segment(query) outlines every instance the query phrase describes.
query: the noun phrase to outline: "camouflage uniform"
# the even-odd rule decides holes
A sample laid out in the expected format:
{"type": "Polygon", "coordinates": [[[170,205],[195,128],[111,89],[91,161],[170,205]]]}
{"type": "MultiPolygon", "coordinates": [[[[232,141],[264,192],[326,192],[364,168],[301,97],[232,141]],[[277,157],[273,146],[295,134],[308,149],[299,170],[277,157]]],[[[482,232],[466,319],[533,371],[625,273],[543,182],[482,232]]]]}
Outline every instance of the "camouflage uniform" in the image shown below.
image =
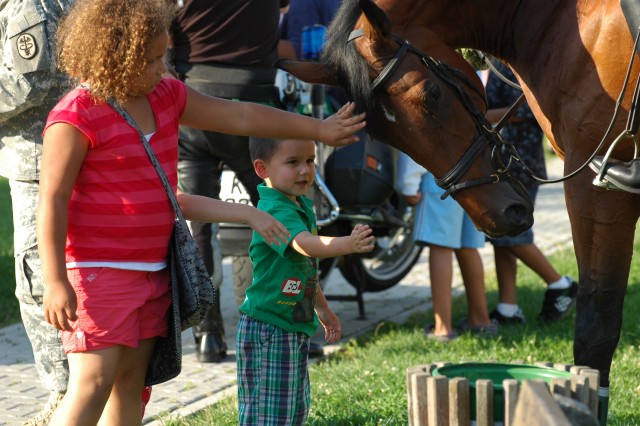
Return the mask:
{"type": "Polygon", "coordinates": [[[33,348],[38,373],[45,388],[53,392],[66,392],[68,377],[68,366],[57,330],[44,320],[42,308],[43,284],[40,263],[36,243],[35,216],[38,193],[39,168],[42,144],[42,133],[48,113],[69,87],[68,79],[55,70],[55,60],[54,37],[59,19],[71,0],[0,0],[0,132],[0,175],[9,179],[13,206],[14,236],[14,250],[16,261],[16,296],[19,302],[22,319],[33,348]]]}

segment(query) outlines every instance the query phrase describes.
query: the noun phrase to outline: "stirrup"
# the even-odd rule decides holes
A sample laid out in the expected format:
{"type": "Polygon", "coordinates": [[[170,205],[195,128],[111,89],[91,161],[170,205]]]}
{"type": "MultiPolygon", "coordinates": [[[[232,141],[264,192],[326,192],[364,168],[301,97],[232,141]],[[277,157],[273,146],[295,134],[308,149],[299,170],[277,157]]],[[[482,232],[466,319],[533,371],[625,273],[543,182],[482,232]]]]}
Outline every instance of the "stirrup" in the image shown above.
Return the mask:
{"type": "Polygon", "coordinates": [[[640,159],[638,156],[639,144],[637,135],[626,130],[613,142],[606,152],[605,156],[597,156],[591,161],[589,165],[597,174],[593,181],[593,185],[610,190],[623,190],[634,193],[640,193],[640,159]],[[624,162],[619,160],[610,158],[612,151],[619,142],[630,137],[634,143],[634,159],[628,162],[624,162]]]}

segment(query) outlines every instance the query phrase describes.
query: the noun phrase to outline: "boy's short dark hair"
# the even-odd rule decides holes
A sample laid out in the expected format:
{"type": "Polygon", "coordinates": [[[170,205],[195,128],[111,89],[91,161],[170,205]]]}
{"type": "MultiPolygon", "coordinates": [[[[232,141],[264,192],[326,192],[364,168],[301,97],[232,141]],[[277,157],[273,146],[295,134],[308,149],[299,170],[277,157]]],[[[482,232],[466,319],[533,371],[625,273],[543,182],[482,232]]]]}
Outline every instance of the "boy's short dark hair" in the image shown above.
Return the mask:
{"type": "Polygon", "coordinates": [[[263,138],[251,137],[249,143],[249,147],[251,159],[252,162],[259,159],[263,161],[269,161],[277,150],[282,141],[281,139],[269,139],[263,138]]]}

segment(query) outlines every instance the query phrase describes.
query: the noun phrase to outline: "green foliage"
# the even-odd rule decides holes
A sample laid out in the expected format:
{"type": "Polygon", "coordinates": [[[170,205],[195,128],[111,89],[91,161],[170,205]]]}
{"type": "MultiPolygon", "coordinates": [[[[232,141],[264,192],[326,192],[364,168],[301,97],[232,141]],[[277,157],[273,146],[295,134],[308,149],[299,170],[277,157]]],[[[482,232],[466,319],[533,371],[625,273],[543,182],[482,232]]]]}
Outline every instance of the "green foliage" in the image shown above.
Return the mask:
{"type": "Polygon", "coordinates": [[[489,68],[485,61],[482,55],[484,55],[479,51],[474,49],[463,48],[457,50],[463,57],[472,67],[475,71],[485,70],[489,68]]]}
{"type": "MultiPolygon", "coordinates": [[[[424,338],[423,327],[433,321],[432,312],[426,311],[414,315],[403,324],[387,323],[379,324],[374,331],[346,343],[341,350],[311,366],[312,405],[307,425],[408,425],[406,402],[406,368],[421,364],[445,361],[454,363],[467,361],[488,362],[510,362],[523,361],[529,364],[539,361],[573,364],[573,329],[574,315],[558,323],[544,326],[537,323],[536,318],[545,292],[538,276],[520,264],[518,279],[518,296],[528,321],[526,324],[502,327],[498,338],[486,339],[467,334],[450,343],[437,343],[424,338]]],[[[640,387],[638,383],[640,372],[640,310],[633,308],[640,303],[640,270],[638,264],[634,262],[624,307],[624,321],[621,340],[614,358],[611,380],[611,395],[608,424],[623,426],[640,424],[640,387]]],[[[222,403],[183,419],[175,419],[170,425],[198,425],[207,424],[205,419],[215,419],[215,424],[230,425],[237,422],[237,401],[233,396],[222,403]]],[[[562,274],[577,276],[577,268],[572,249],[550,257],[551,261],[562,274]]],[[[489,305],[494,306],[497,301],[497,284],[492,273],[486,275],[489,305]]],[[[467,309],[464,297],[458,297],[454,303],[454,319],[462,319],[467,309]]]]}
{"type": "Polygon", "coordinates": [[[13,249],[13,225],[11,203],[9,185],[7,179],[0,177],[0,327],[16,323],[20,321],[19,309],[17,301],[14,294],[15,290],[15,265],[13,249]]]}

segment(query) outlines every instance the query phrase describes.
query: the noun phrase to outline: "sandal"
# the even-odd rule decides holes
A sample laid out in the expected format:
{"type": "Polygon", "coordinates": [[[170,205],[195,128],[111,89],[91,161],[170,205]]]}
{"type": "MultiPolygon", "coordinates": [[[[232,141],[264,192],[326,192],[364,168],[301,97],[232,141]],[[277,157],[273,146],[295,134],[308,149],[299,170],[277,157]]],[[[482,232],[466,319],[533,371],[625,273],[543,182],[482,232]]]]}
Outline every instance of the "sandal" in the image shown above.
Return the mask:
{"type": "Polygon", "coordinates": [[[476,334],[480,337],[494,337],[498,335],[499,327],[498,322],[492,319],[490,325],[479,325],[473,326],[469,324],[467,318],[463,318],[458,324],[459,329],[463,332],[470,332],[476,334]]]}
{"type": "Polygon", "coordinates": [[[434,334],[435,324],[431,324],[424,328],[427,339],[432,340],[443,343],[450,342],[458,337],[458,333],[454,331],[449,334],[443,335],[438,335],[434,334]]]}

